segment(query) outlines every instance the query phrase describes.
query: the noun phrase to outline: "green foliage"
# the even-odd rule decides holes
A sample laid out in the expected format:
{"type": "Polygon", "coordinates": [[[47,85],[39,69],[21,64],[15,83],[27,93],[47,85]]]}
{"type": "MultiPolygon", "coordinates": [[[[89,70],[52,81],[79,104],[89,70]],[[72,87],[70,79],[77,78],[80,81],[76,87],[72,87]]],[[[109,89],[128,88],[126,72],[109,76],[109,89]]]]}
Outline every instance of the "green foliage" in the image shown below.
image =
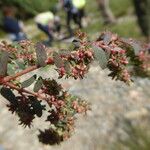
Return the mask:
{"type": "Polygon", "coordinates": [[[25,81],[21,83],[22,88],[24,88],[28,87],[35,81],[37,76],[35,75],[34,75],[27,80],[25,80],[25,81]]]}
{"type": "Polygon", "coordinates": [[[7,72],[7,64],[9,59],[9,55],[8,52],[2,52],[0,55],[0,76],[5,76],[7,72]]]}
{"type": "Polygon", "coordinates": [[[140,27],[139,29],[138,25],[134,19],[126,19],[128,20],[123,20],[123,21],[119,23],[114,26],[108,26],[108,30],[109,30],[122,36],[126,37],[139,38],[139,39],[143,38],[141,33],[140,31],[140,27]]]}
{"type": "Polygon", "coordinates": [[[132,3],[132,1],[130,0],[109,0],[110,2],[110,6],[113,12],[116,17],[127,15],[130,10],[133,10],[132,3]]]}
{"type": "Polygon", "coordinates": [[[107,65],[109,57],[107,57],[107,56],[103,49],[99,47],[93,46],[93,48],[95,55],[95,59],[98,61],[101,68],[104,69],[108,66],[107,65]]]}
{"type": "Polygon", "coordinates": [[[56,4],[57,0],[42,0],[44,1],[40,0],[1,0],[0,5],[4,6],[6,5],[15,6],[20,10],[22,10],[18,12],[20,13],[21,12],[20,16],[21,15],[23,15],[23,16],[27,14],[27,15],[31,15],[31,16],[36,14],[40,12],[47,11],[49,10],[56,4]]]}
{"type": "Polygon", "coordinates": [[[150,121],[143,122],[146,124],[142,126],[138,124],[134,125],[128,120],[124,120],[123,123],[124,125],[123,130],[126,134],[128,136],[124,139],[121,139],[119,136],[117,142],[115,143],[112,149],[114,150],[118,149],[121,150],[125,149],[130,150],[149,150],[150,148],[150,139],[149,124],[148,126],[149,122],[150,121]]]}
{"type": "Polygon", "coordinates": [[[45,48],[41,43],[37,43],[35,47],[37,48],[35,49],[36,51],[37,60],[37,64],[39,67],[43,67],[47,65],[46,64],[45,60],[47,59],[47,55],[45,49],[45,48]]]}
{"type": "Polygon", "coordinates": [[[42,117],[44,111],[47,115],[46,122],[49,122],[49,128],[42,131],[40,130],[38,137],[40,142],[51,145],[58,144],[71,136],[74,129],[76,114],[85,112],[90,109],[88,104],[80,98],[70,95],[55,79],[39,77],[38,80],[36,74],[22,82],[19,77],[44,66],[55,65],[55,69],[58,73],[58,79],[63,77],[67,78],[82,79],[87,74],[94,59],[96,59],[102,68],[108,68],[110,72],[108,75],[113,79],[122,81],[129,85],[132,80],[132,77],[134,70],[129,69],[129,67],[141,69],[141,72],[145,72],[149,71],[150,57],[147,50],[148,47],[142,47],[131,39],[129,40],[125,40],[110,32],[103,32],[95,41],[89,41],[87,34],[79,31],[76,34],[77,37],[75,41],[79,44],[75,44],[72,50],[54,51],[51,53],[46,53],[47,48],[40,44],[35,44],[27,40],[22,41],[14,44],[9,44],[5,42],[0,43],[1,54],[4,55],[3,51],[10,54],[9,61],[1,60],[0,65],[6,64],[4,67],[7,73],[7,64],[15,65],[14,68],[14,75],[8,76],[6,74],[0,78],[0,84],[2,84],[1,95],[8,100],[7,106],[9,111],[16,114],[19,118],[19,124],[25,127],[32,127],[33,121],[36,117],[42,117]],[[34,85],[32,89],[27,89],[30,85],[34,85]],[[19,67],[19,71],[15,69],[17,65],[19,67]],[[26,65],[22,71],[22,65],[26,65]],[[21,64],[18,63],[20,59],[21,64]]]}
{"type": "Polygon", "coordinates": [[[36,92],[37,92],[41,89],[43,85],[43,81],[42,77],[39,77],[34,86],[34,87],[33,91],[36,92]]]}

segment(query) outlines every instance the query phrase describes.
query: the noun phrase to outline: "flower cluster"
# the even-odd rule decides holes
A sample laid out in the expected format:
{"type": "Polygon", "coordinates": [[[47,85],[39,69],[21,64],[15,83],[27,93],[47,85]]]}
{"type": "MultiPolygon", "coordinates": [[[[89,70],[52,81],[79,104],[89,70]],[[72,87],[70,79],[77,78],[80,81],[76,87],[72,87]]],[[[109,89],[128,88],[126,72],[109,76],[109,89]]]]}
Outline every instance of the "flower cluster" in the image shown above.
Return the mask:
{"type": "Polygon", "coordinates": [[[104,32],[97,40],[94,44],[101,48],[105,53],[107,57],[107,63],[106,67],[111,71],[109,75],[107,75],[113,78],[111,79],[119,80],[129,84],[132,80],[131,79],[130,72],[128,71],[129,59],[127,53],[128,51],[124,45],[121,45],[119,37],[115,34],[111,34],[110,32],[104,32]]]}
{"type": "Polygon", "coordinates": [[[69,77],[73,77],[74,79],[83,78],[84,76],[87,72],[89,68],[89,65],[93,59],[93,52],[90,50],[79,49],[79,50],[72,52],[69,56],[65,57],[60,56],[62,59],[63,60],[67,61],[68,63],[60,68],[57,69],[58,73],[59,73],[59,77],[62,78],[64,76],[69,77]]]}
{"type": "Polygon", "coordinates": [[[41,89],[47,96],[47,102],[50,109],[48,112],[47,120],[46,121],[50,123],[50,128],[45,130],[46,131],[40,131],[39,138],[40,141],[46,144],[57,144],[69,138],[74,129],[75,114],[80,113],[86,112],[89,108],[87,103],[76,97],[74,97],[70,95],[65,91],[62,88],[55,80],[45,79],[47,80],[43,80],[43,86],[41,89]],[[50,138],[51,136],[52,138],[52,139],[50,138]],[[49,142],[48,140],[49,138],[49,142]]]}
{"type": "Polygon", "coordinates": [[[148,50],[144,50],[146,51],[140,51],[137,57],[137,59],[138,59],[140,63],[139,68],[136,69],[136,73],[140,75],[141,76],[150,76],[150,52],[149,54],[148,50]],[[144,75],[141,75],[142,74],[144,75]]]}
{"type": "Polygon", "coordinates": [[[69,51],[60,50],[59,52],[48,50],[46,47],[39,43],[35,44],[29,41],[22,41],[18,43],[9,44],[5,42],[0,43],[0,83],[2,87],[0,91],[1,95],[9,102],[7,106],[10,112],[17,115],[19,118],[19,124],[25,127],[32,127],[33,120],[37,117],[42,118],[44,111],[47,116],[45,120],[49,125],[49,128],[42,131],[40,128],[38,137],[40,142],[51,145],[59,144],[61,142],[69,138],[74,130],[76,114],[85,113],[89,108],[88,103],[78,97],[70,95],[67,91],[65,91],[61,85],[54,79],[38,77],[35,73],[33,76],[22,82],[19,78],[24,75],[41,67],[52,64],[55,65],[60,78],[64,77],[67,78],[71,77],[75,79],[82,79],[88,71],[93,60],[97,61],[102,69],[108,68],[110,72],[109,76],[113,79],[122,81],[129,84],[132,81],[131,76],[138,70],[140,76],[145,74],[150,76],[150,59],[149,48],[140,46],[139,43],[134,41],[120,38],[115,34],[108,32],[103,32],[96,41],[92,42],[89,41],[86,34],[81,32],[77,32],[77,39],[73,40],[74,45],[73,49],[69,51]],[[34,89],[30,90],[27,88],[32,85],[34,89]]]}
{"type": "Polygon", "coordinates": [[[128,63],[128,59],[126,55],[126,51],[122,49],[112,49],[110,52],[110,57],[108,63],[108,67],[111,72],[111,73],[108,75],[112,77],[112,79],[114,79],[126,82],[126,83],[130,83],[131,81],[131,77],[129,72],[126,67],[127,66],[129,62],[128,63]]]}

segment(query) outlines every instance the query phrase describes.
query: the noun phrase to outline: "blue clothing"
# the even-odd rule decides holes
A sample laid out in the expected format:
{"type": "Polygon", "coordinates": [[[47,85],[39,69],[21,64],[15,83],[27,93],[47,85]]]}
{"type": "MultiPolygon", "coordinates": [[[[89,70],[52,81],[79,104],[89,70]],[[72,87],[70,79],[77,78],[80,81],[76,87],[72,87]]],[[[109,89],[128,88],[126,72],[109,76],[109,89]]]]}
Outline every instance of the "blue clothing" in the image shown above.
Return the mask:
{"type": "Polygon", "coordinates": [[[11,33],[17,34],[17,33],[21,32],[21,27],[20,29],[19,22],[18,21],[11,17],[5,17],[3,21],[4,29],[6,32],[11,33]]]}
{"type": "Polygon", "coordinates": [[[64,7],[67,9],[71,9],[73,7],[72,2],[72,0],[64,0],[64,7]]]}
{"type": "Polygon", "coordinates": [[[75,8],[72,2],[72,0],[64,0],[64,7],[67,12],[75,14],[78,12],[78,11],[76,7],[75,8]]]}
{"type": "Polygon", "coordinates": [[[21,31],[21,28],[18,21],[14,18],[12,17],[4,17],[3,21],[3,25],[4,29],[7,33],[11,34],[11,38],[12,36],[11,40],[14,41],[18,41],[23,40],[27,38],[25,34],[21,31]]]}

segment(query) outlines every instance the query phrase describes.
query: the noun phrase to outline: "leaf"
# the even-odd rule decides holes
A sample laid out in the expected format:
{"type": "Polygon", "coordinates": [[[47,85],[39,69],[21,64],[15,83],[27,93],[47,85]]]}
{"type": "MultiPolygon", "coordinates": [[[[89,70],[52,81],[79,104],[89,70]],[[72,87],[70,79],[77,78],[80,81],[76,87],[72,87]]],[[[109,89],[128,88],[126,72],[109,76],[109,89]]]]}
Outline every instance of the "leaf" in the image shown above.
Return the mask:
{"type": "Polygon", "coordinates": [[[79,48],[81,45],[81,40],[79,39],[74,39],[72,42],[75,49],[79,48]]]}
{"type": "Polygon", "coordinates": [[[10,75],[16,74],[15,73],[16,69],[15,68],[15,64],[8,64],[7,68],[8,68],[7,74],[10,75]]]}
{"type": "Polygon", "coordinates": [[[41,101],[39,101],[36,97],[30,96],[29,95],[30,102],[31,100],[31,105],[33,108],[34,113],[39,117],[41,117],[43,113],[42,112],[44,109],[45,111],[45,105],[41,105],[41,101]]]}
{"type": "Polygon", "coordinates": [[[98,39],[98,41],[102,41],[105,42],[103,43],[107,45],[111,42],[112,36],[113,35],[109,32],[106,32],[102,33],[98,39]]]}
{"type": "Polygon", "coordinates": [[[136,42],[132,42],[131,45],[132,46],[134,50],[134,54],[136,55],[140,54],[139,53],[142,49],[142,48],[140,44],[136,42]]]}
{"type": "Polygon", "coordinates": [[[129,40],[131,39],[125,38],[121,38],[121,42],[122,40],[124,44],[125,43],[129,45],[131,41],[129,40]]]}
{"type": "Polygon", "coordinates": [[[133,48],[135,56],[136,54],[137,56],[142,49],[143,49],[140,43],[135,41],[132,41],[128,39],[122,38],[122,41],[127,44],[131,46],[133,48]]]}
{"type": "Polygon", "coordinates": [[[62,59],[58,53],[56,52],[54,52],[53,55],[54,62],[56,66],[56,67],[61,68],[64,64],[63,60],[62,59]]]}
{"type": "Polygon", "coordinates": [[[41,88],[43,84],[43,80],[42,77],[39,77],[36,83],[35,83],[33,91],[36,92],[38,92],[41,88]]]}
{"type": "Polygon", "coordinates": [[[6,76],[7,74],[7,66],[9,58],[9,53],[5,51],[4,50],[1,54],[0,61],[0,76],[6,76]]]}
{"type": "Polygon", "coordinates": [[[71,70],[69,62],[65,61],[64,66],[66,73],[69,74],[71,73],[71,70]]]}
{"type": "Polygon", "coordinates": [[[23,61],[19,60],[16,60],[15,62],[19,68],[19,69],[24,70],[25,69],[25,65],[23,61]]]}
{"type": "Polygon", "coordinates": [[[104,69],[107,67],[108,60],[108,56],[104,51],[102,48],[95,46],[93,46],[94,53],[95,55],[95,59],[98,61],[101,68],[104,69]]]}
{"type": "Polygon", "coordinates": [[[46,62],[45,62],[47,58],[47,56],[44,45],[40,43],[37,43],[35,47],[37,59],[37,64],[39,67],[43,67],[46,66],[46,62]]]}
{"type": "Polygon", "coordinates": [[[37,76],[35,75],[32,76],[32,77],[28,79],[21,83],[22,88],[24,88],[28,87],[35,81],[37,76]]]}
{"type": "Polygon", "coordinates": [[[106,45],[108,45],[111,41],[112,36],[111,33],[108,32],[104,33],[104,35],[103,40],[106,45]]]}
{"type": "Polygon", "coordinates": [[[14,94],[11,90],[11,89],[4,87],[2,87],[0,92],[3,97],[8,100],[11,104],[15,104],[16,105],[17,104],[17,100],[14,94]]]}
{"type": "Polygon", "coordinates": [[[65,50],[63,49],[59,51],[59,54],[62,55],[69,55],[70,53],[70,51],[69,50],[65,50]]]}

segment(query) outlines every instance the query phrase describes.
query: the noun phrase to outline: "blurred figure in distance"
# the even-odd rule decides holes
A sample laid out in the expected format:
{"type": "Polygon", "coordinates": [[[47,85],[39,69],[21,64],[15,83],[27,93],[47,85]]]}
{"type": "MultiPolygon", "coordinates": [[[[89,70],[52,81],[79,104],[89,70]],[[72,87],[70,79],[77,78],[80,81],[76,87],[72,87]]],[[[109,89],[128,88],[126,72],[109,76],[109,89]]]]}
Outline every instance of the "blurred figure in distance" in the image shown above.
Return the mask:
{"type": "Polygon", "coordinates": [[[23,22],[16,19],[15,17],[16,11],[14,7],[10,6],[6,6],[2,8],[3,12],[3,16],[4,14],[3,23],[3,29],[6,30],[4,31],[8,33],[9,37],[10,40],[13,41],[19,41],[27,39],[25,32],[24,34],[24,29],[23,29],[24,27],[23,22]]]}
{"type": "Polygon", "coordinates": [[[83,26],[83,22],[82,21],[84,16],[85,18],[85,10],[86,0],[72,0],[72,2],[75,8],[76,7],[78,9],[78,13],[79,21],[81,25],[82,28],[83,26]]]}
{"type": "Polygon", "coordinates": [[[69,33],[69,37],[72,37],[73,35],[73,30],[71,26],[71,21],[73,20],[75,24],[77,24],[79,28],[82,28],[81,22],[80,22],[78,9],[74,6],[72,0],[60,0],[60,2],[66,12],[66,16],[67,14],[66,19],[67,28],[69,33]]]}
{"type": "Polygon", "coordinates": [[[43,12],[37,15],[34,20],[35,20],[36,23],[38,28],[39,29],[43,32],[48,36],[48,40],[47,43],[50,47],[53,41],[54,37],[54,35],[53,37],[54,32],[58,32],[59,33],[61,29],[60,20],[60,18],[59,17],[54,15],[51,11],[46,11],[48,12],[43,12]]]}

